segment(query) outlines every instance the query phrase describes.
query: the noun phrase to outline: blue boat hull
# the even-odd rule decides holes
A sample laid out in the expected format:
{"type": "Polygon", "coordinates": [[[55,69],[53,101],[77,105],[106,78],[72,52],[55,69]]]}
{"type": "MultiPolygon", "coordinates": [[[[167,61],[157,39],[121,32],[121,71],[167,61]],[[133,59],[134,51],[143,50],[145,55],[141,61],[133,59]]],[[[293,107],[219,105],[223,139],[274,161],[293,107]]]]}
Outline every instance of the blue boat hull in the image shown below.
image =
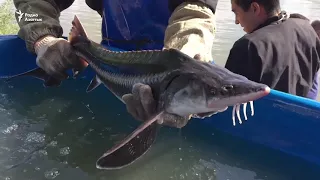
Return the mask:
{"type": "MultiPolygon", "coordinates": [[[[268,96],[254,102],[255,115],[251,118],[250,113],[250,108],[247,107],[248,121],[244,121],[242,125],[233,126],[231,118],[232,112],[231,107],[226,111],[205,119],[201,122],[214,128],[244,139],[248,141],[264,145],[270,148],[275,149],[300,158],[318,165],[320,165],[320,103],[312,100],[273,90],[268,96]]],[[[3,77],[12,75],[32,69],[36,67],[35,60],[35,56],[26,50],[24,41],[19,38],[15,35],[9,35],[7,36],[0,36],[0,58],[1,56],[0,76],[3,77]]],[[[84,76],[88,78],[92,77],[93,73],[88,70],[84,76]]],[[[241,119],[244,119],[243,114],[241,119]]]]}

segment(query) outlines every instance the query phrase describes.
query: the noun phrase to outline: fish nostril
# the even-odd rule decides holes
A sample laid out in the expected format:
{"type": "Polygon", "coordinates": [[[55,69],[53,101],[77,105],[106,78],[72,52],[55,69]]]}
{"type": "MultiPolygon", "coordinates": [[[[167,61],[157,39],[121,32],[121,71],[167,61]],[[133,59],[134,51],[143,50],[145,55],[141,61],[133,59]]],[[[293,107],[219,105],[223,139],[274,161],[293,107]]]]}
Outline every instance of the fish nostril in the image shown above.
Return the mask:
{"type": "Polygon", "coordinates": [[[215,95],[216,94],[216,90],[214,89],[210,89],[210,93],[211,95],[215,95]]]}
{"type": "Polygon", "coordinates": [[[222,87],[223,90],[228,91],[232,90],[233,88],[233,86],[231,85],[226,85],[222,87]]]}

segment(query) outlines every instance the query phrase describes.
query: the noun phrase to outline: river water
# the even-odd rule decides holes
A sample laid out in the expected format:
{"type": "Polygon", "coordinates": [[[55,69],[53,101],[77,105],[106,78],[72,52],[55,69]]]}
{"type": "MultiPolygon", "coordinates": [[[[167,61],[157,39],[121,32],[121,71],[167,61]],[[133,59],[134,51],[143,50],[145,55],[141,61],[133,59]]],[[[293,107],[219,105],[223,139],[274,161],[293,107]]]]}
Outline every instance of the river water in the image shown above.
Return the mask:
{"type": "MultiPolygon", "coordinates": [[[[0,83],[0,179],[9,180],[37,180],[48,179],[67,180],[71,179],[86,180],[159,180],[176,179],[233,180],[267,180],[318,179],[317,169],[297,160],[258,146],[247,143],[205,126],[195,121],[180,131],[175,129],[163,128],[160,133],[156,143],[142,160],[123,170],[111,171],[102,171],[95,168],[95,162],[104,150],[133,130],[139,124],[126,113],[125,108],[114,96],[105,94],[106,90],[102,86],[90,94],[85,93],[85,85],[90,81],[81,79],[64,83],[63,88],[53,89],[43,89],[39,81],[27,80],[23,82],[13,82],[9,85],[0,83]]],[[[234,24],[234,16],[231,12],[229,0],[219,0],[217,15],[217,32],[213,52],[215,60],[218,64],[223,65],[233,42],[243,35],[242,29],[234,24]]],[[[84,1],[76,0],[72,6],[62,12],[60,20],[66,37],[71,27],[71,20],[75,14],[80,18],[90,38],[98,42],[100,41],[100,28],[101,19],[98,14],[87,7],[84,1]]],[[[301,13],[313,20],[320,11],[320,1],[309,1],[287,0],[282,2],[282,8],[290,12],[301,13]]]]}

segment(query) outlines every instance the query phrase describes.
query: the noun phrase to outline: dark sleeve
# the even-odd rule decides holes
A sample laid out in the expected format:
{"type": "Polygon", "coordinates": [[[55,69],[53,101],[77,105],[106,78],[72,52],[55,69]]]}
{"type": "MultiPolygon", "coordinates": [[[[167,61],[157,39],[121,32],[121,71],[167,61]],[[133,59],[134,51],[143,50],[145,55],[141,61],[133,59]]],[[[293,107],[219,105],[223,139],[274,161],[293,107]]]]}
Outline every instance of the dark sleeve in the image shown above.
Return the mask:
{"type": "Polygon", "coordinates": [[[86,4],[92,9],[98,12],[101,17],[102,17],[103,5],[103,0],[86,0],[86,4]]]}
{"type": "Polygon", "coordinates": [[[307,95],[308,98],[316,100],[318,93],[318,72],[316,72],[313,82],[312,86],[307,95]]]}
{"type": "Polygon", "coordinates": [[[17,11],[21,11],[22,13],[33,14],[38,14],[37,18],[42,20],[37,22],[35,21],[31,22],[25,21],[25,14],[23,15],[21,20],[18,22],[18,15],[16,12],[16,19],[20,29],[17,35],[25,41],[27,50],[33,53],[35,52],[33,47],[35,42],[40,38],[46,35],[51,35],[55,37],[61,37],[63,33],[63,30],[59,22],[60,12],[69,7],[75,0],[13,0],[15,6],[17,11]]]}
{"type": "Polygon", "coordinates": [[[218,1],[219,0],[168,0],[169,2],[168,1],[169,7],[169,9],[172,13],[175,9],[175,8],[184,2],[201,2],[207,5],[213,12],[214,13],[215,13],[218,1]]]}
{"type": "Polygon", "coordinates": [[[226,68],[234,73],[242,75],[253,81],[258,82],[260,82],[260,80],[262,72],[262,62],[257,50],[256,46],[248,40],[243,38],[237,41],[236,41],[231,50],[229,56],[225,65],[225,69],[226,68]]]}

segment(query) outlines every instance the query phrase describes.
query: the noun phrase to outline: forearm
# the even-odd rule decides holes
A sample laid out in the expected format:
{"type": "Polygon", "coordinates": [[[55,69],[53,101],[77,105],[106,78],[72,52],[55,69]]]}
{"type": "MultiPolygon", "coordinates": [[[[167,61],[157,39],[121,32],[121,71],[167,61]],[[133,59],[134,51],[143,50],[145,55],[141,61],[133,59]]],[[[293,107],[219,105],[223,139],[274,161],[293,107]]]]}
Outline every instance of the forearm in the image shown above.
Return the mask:
{"type": "Polygon", "coordinates": [[[185,2],[190,3],[201,2],[207,6],[205,7],[207,7],[214,13],[216,12],[216,8],[217,6],[218,0],[168,0],[168,6],[170,7],[168,7],[171,12],[172,12],[180,5],[185,2]]]}
{"type": "Polygon", "coordinates": [[[200,54],[201,60],[206,61],[212,61],[212,49],[213,43],[216,27],[215,14],[212,9],[208,6],[201,2],[184,2],[175,8],[169,20],[167,28],[165,32],[164,44],[164,48],[175,48],[180,50],[185,53],[191,57],[193,57],[197,54],[200,54]]]}
{"type": "Polygon", "coordinates": [[[72,4],[74,0],[17,0],[13,0],[14,4],[16,8],[16,11],[20,11],[24,13],[20,21],[18,20],[19,14],[16,14],[16,19],[20,29],[18,33],[19,37],[25,40],[28,51],[33,53],[35,52],[34,48],[34,44],[36,41],[44,36],[49,35],[56,37],[61,37],[63,33],[63,30],[59,22],[60,12],[68,7],[72,4]],[[29,14],[33,14],[37,15],[38,21],[26,21],[25,13],[29,14]]]}

